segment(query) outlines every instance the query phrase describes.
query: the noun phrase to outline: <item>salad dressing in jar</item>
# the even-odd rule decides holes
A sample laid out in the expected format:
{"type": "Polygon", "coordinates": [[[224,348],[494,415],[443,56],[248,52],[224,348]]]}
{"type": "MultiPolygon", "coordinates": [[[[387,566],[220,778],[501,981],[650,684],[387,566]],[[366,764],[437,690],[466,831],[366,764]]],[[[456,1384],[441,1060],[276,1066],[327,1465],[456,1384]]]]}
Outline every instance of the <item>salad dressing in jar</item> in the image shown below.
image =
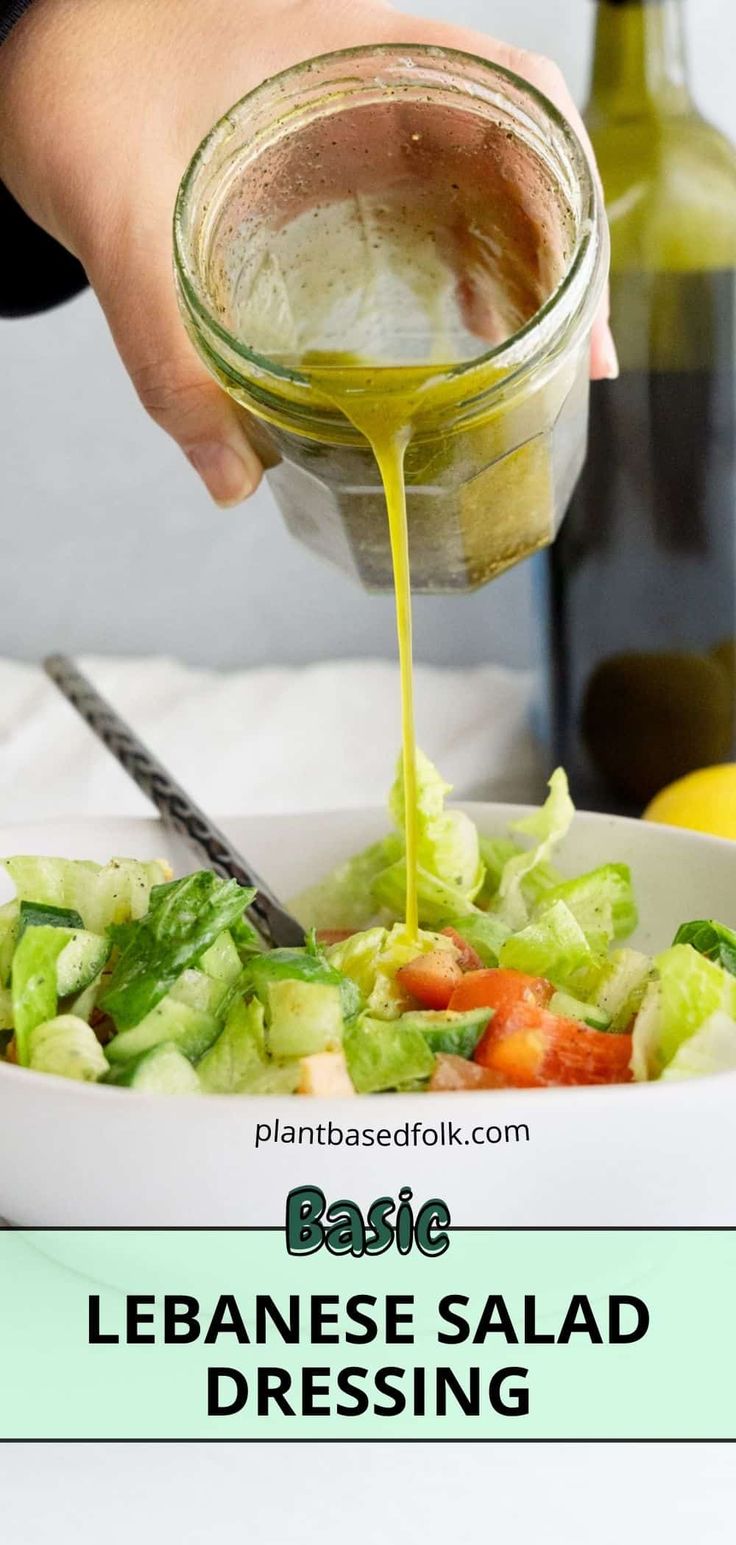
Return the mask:
{"type": "Polygon", "coordinates": [[[416,934],[416,801],[410,593],[472,590],[553,539],[584,459],[587,421],[589,334],[607,268],[606,235],[594,179],[575,135],[550,103],[521,80],[482,59],[436,48],[390,46],[352,50],[310,61],[264,83],[227,114],[202,143],[181,185],[175,219],[176,278],[184,319],[198,351],[221,384],[251,415],[249,431],[290,531],[369,589],[395,591],[401,677],[408,931],[416,934]]]}

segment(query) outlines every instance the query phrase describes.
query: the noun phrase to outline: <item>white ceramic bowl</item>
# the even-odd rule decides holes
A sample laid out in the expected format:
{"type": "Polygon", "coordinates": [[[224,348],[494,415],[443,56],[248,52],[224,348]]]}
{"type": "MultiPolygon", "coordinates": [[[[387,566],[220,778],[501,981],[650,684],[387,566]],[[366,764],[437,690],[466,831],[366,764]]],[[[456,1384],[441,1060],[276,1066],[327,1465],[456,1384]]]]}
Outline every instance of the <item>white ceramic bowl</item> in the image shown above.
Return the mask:
{"type": "MultiPolygon", "coordinates": [[[[735,1225],[736,1217],[736,1074],[679,1084],[437,1095],[373,1096],[340,1101],[211,1096],[171,1098],[85,1085],[0,1064],[0,1215],[25,1226],[281,1224],[287,1192],[296,1185],[317,1183],[329,1197],[351,1197],[362,1203],[410,1184],[417,1202],[437,1194],[449,1203],[455,1223],[510,1225],[735,1225]],[[260,1122],[274,1130],[302,1129],[301,1142],[257,1140],[260,1122]],[[360,1146],[326,1142],[331,1131],[359,1129],[360,1146]],[[450,1123],[460,1137],[449,1143],[450,1123]]],[[[646,950],[664,948],[682,920],[712,916],[736,926],[736,849],[729,842],[601,815],[579,814],[561,852],[560,866],[572,874],[613,859],[631,864],[642,919],[635,942],[646,950]]],[[[224,823],[230,835],[285,898],[386,830],[385,813],[347,812],[234,819],[224,823]]],[[[110,820],[26,824],[0,830],[1,853],[45,853],[105,860],[111,856],[169,857],[180,874],[196,866],[185,848],[154,820],[110,820]]],[[[507,805],[465,805],[483,833],[498,834],[523,810],[507,805]]]]}

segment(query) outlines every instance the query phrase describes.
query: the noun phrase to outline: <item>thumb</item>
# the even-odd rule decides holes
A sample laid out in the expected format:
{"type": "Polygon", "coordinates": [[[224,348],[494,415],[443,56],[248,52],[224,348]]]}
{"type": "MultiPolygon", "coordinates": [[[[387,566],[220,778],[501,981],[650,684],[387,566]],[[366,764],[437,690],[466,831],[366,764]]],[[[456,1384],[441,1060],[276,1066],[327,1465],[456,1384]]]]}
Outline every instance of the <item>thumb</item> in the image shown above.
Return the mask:
{"type": "Polygon", "coordinates": [[[104,268],[99,286],[90,275],[106,315],[113,337],[143,406],[156,423],[176,441],[205,484],[213,500],[225,507],[240,503],[256,489],[262,473],[262,466],[246,435],[247,417],[214,381],[200,361],[186,333],[177,305],[168,241],[164,253],[157,253],[155,242],[142,243],[143,250],[118,255],[112,274],[109,262],[104,268]]]}

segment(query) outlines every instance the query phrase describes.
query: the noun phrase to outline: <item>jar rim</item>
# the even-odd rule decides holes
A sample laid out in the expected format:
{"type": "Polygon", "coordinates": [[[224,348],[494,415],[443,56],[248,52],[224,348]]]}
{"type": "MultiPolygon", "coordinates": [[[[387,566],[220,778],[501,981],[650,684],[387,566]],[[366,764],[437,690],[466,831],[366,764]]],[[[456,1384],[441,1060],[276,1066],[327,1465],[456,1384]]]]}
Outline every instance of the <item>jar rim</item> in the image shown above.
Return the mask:
{"type": "MultiPolygon", "coordinates": [[[[467,381],[469,394],[490,366],[507,365],[496,381],[482,388],[483,397],[492,398],[501,388],[505,391],[535,366],[543,355],[554,351],[564,334],[577,320],[583,325],[590,319],[600,297],[607,270],[608,238],[599,183],[580,137],[559,108],[541,90],[505,66],[471,52],[438,45],[398,42],[359,45],[314,56],[265,79],[242,97],[217,120],[194,152],[179,185],[173,219],[175,273],[182,300],[191,317],[255,372],[263,385],[268,380],[277,391],[279,382],[300,388],[310,388],[315,378],[308,368],[297,369],[272,359],[252,348],[223,325],[205,299],[190,254],[185,228],[187,207],[197,178],[214,150],[232,136],[234,121],[284,85],[318,66],[376,56],[393,56],[399,64],[414,56],[424,61],[474,66],[490,79],[507,83],[548,117],[568,151],[582,195],[574,249],[561,280],[541,306],[516,333],[483,352],[432,373],[437,382],[467,381]],[[588,283],[575,299],[587,271],[588,283]]],[[[371,361],[373,373],[396,366],[371,361]]]]}

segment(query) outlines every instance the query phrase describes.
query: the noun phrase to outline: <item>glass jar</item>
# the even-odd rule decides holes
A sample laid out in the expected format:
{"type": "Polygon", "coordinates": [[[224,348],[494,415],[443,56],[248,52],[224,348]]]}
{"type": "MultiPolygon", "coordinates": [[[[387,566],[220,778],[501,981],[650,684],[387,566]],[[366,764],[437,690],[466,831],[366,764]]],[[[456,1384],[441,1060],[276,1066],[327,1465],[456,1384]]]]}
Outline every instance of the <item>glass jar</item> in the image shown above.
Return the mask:
{"type": "Polygon", "coordinates": [[[579,474],[587,441],[589,334],[607,271],[608,241],[597,185],[579,140],[552,104],[521,79],[482,59],[449,50],[405,45],[354,49],[309,61],[262,84],[225,115],[199,147],[181,183],[175,214],[175,272],[182,313],[194,344],[213,374],[250,416],[249,431],[290,531],[305,544],[374,590],[391,589],[392,569],[384,496],[371,445],[353,421],[365,393],[404,405],[410,430],[405,461],[412,586],[423,593],[473,589],[553,539],[579,474]]]}

